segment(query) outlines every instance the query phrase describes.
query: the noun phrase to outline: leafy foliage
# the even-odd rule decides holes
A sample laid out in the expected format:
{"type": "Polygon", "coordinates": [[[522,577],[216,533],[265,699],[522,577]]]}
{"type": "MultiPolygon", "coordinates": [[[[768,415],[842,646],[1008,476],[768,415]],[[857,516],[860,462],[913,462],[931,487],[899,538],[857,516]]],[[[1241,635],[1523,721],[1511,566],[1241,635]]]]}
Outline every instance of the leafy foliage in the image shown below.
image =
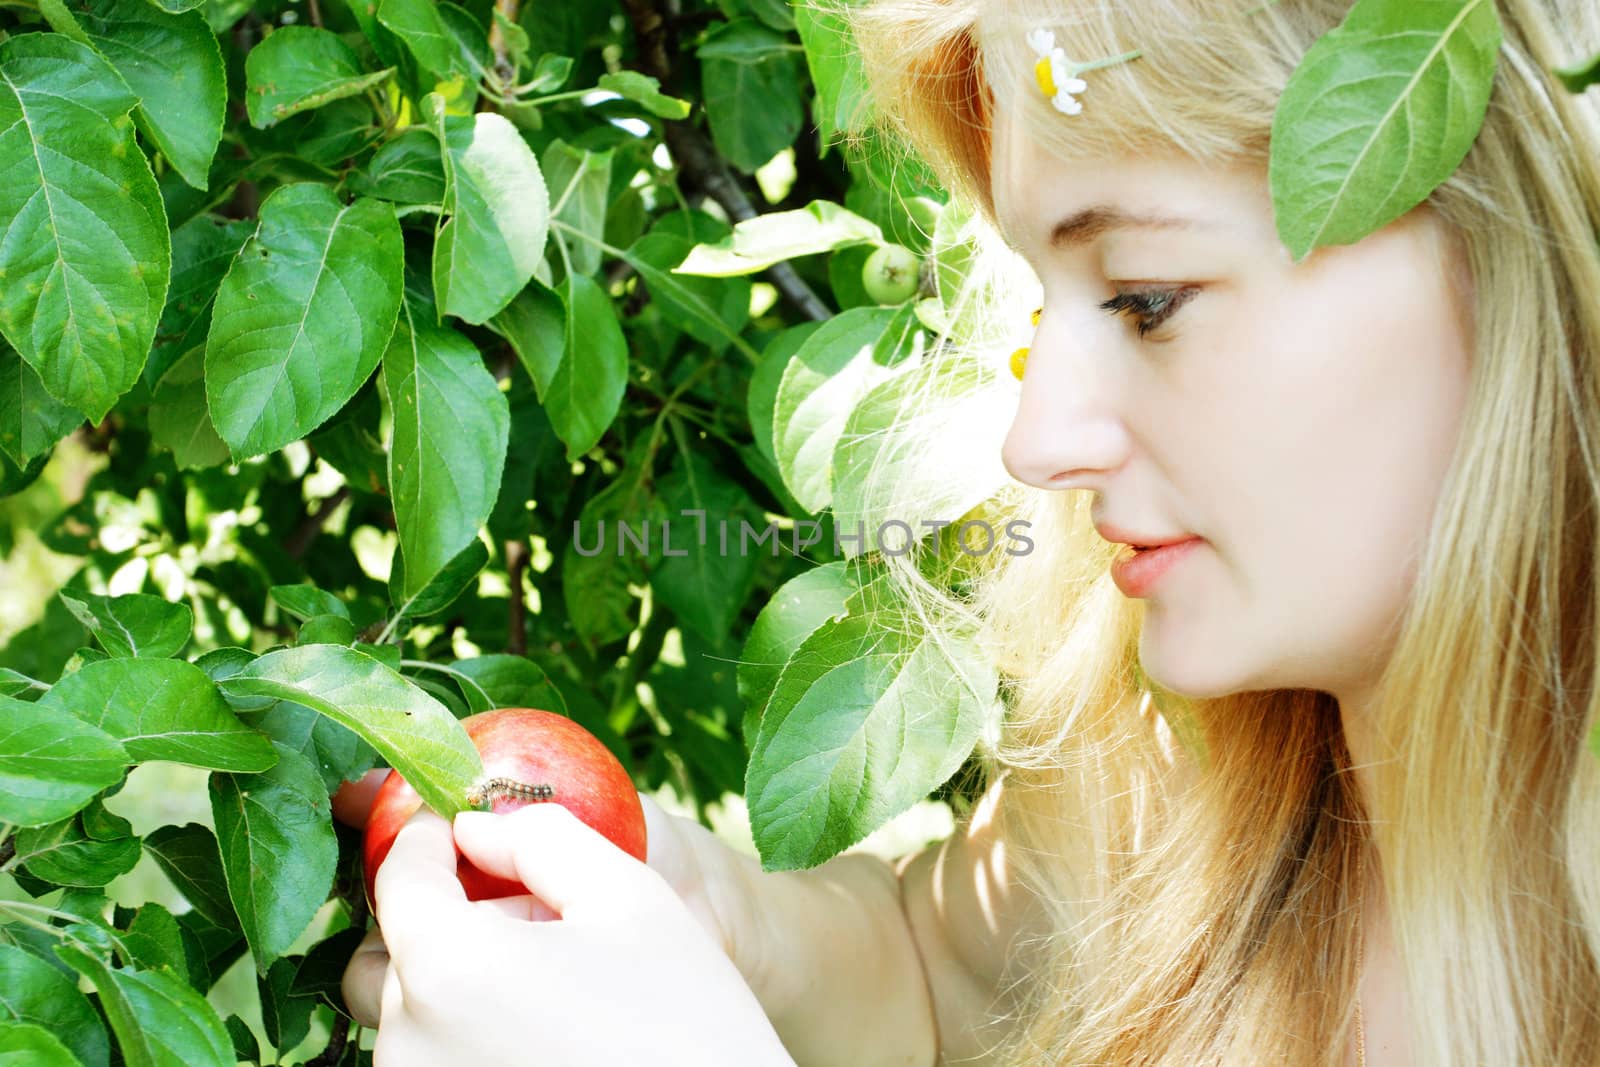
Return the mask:
{"type": "MultiPolygon", "coordinates": [[[[367,1063],[337,984],[367,921],[356,834],[331,820],[328,797],[375,766],[394,766],[445,816],[459,810],[482,767],[458,719],[493,707],[534,706],[570,714],[613,748],[645,790],[668,783],[694,806],[747,793],[757,846],[768,869],[820,864],[932,792],[964,804],[956,774],[1000,709],[995,671],[960,634],[934,636],[880,582],[885,519],[970,519],[999,484],[990,410],[914,465],[883,448],[881,432],[919,395],[979,396],[992,371],[926,361],[974,253],[959,236],[968,214],[923,164],[850,121],[871,113],[864,82],[839,11],[772,0],[701,0],[659,20],[647,4],[298,0],[18,0],[0,7],[0,551],[9,575],[36,563],[62,569],[40,585],[42,609],[0,654],[0,1054],[40,1063],[367,1063]],[[153,762],[198,770],[208,818],[135,829],[116,809],[130,774],[153,762]],[[868,298],[862,263],[888,242],[922,257],[921,289],[901,306],[868,298]],[[108,888],[148,855],[188,908],[118,904],[108,888]],[[225,1019],[206,995],[245,958],[259,1005],[225,1019]],[[866,493],[865,473],[884,462],[906,495],[892,507],[866,493]]],[[[1499,31],[1485,0],[1365,0],[1299,75],[1281,114],[1283,144],[1308,147],[1273,163],[1281,230],[1296,252],[1365,234],[1427,194],[1472,142],[1499,31]],[[1319,141],[1329,120],[1348,136],[1319,141]]],[[[1561,72],[1575,92],[1595,81],[1594,64],[1561,72]]]]}

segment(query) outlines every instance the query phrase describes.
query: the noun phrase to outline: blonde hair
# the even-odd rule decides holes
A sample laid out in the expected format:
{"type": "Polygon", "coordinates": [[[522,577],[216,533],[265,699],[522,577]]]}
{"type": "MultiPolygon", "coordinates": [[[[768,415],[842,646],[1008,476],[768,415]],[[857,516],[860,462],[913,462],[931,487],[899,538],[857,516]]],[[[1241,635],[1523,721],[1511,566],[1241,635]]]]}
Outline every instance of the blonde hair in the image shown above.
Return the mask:
{"type": "MultiPolygon", "coordinates": [[[[977,753],[986,775],[1007,781],[999,819],[1010,863],[1050,915],[1002,1062],[1020,1064],[1339,1064],[1354,1021],[1357,866],[1380,868],[1404,973],[1417,1062],[1436,1066],[1600,1064],[1600,766],[1586,744],[1594,724],[1600,536],[1600,93],[1570,94],[1548,71],[1600,50],[1600,10],[1589,0],[1501,0],[1504,35],[1489,113],[1467,160],[1429,199],[1456,241],[1474,292],[1473,381],[1458,443],[1381,686],[1376,729],[1393,758],[1374,768],[1376,822],[1360,806],[1334,698],[1317,690],[1268,690],[1184,701],[1143,676],[1136,658],[1143,603],[1122,598],[1105,574],[1113,550],[1090,526],[1090,495],[1003,484],[972,515],[1027,518],[1034,550],[930,566],[929,547],[883,558],[900,598],[933,627],[979,633],[1000,668],[1006,717],[977,753]]],[[[1054,151],[1078,157],[1173,149],[1201,162],[1266,164],[1274,106],[1300,56],[1349,11],[1349,0],[1282,0],[1253,7],[1213,0],[875,0],[837,12],[854,34],[875,109],[870,142],[914,152],[974,214],[974,244],[992,248],[991,119],[1002,110],[1054,151]],[[1081,115],[1062,117],[1036,90],[1025,31],[1044,25],[1077,61],[1142,49],[1142,58],[1092,72],[1081,115]]],[[[1012,388],[999,374],[1009,338],[986,322],[1032,304],[1014,266],[987,267],[984,253],[959,294],[945,293],[953,324],[928,361],[983,366],[988,390],[1012,388]]],[[[974,403],[930,388],[889,433],[867,499],[906,495],[894,464],[956,418],[937,405],[974,403]]]]}

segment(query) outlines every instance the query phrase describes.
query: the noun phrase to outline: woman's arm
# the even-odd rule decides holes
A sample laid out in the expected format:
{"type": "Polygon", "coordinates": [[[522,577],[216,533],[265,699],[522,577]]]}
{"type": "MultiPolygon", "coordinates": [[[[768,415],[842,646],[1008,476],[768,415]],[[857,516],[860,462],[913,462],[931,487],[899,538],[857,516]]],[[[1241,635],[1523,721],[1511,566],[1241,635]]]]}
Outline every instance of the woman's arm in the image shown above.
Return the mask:
{"type": "Polygon", "coordinates": [[[1001,844],[990,818],[1000,791],[997,784],[951,837],[892,864],[869,852],[846,853],[808,871],[764,872],[753,858],[732,850],[707,833],[701,843],[722,853],[701,862],[732,864],[731,884],[738,884],[755,917],[758,951],[740,952],[745,976],[799,1067],[875,1066],[928,1067],[947,1062],[981,1063],[974,1058],[1001,1036],[988,1017],[1015,956],[1007,951],[1013,936],[1038,917],[1022,893],[1011,886],[1001,844]]]}

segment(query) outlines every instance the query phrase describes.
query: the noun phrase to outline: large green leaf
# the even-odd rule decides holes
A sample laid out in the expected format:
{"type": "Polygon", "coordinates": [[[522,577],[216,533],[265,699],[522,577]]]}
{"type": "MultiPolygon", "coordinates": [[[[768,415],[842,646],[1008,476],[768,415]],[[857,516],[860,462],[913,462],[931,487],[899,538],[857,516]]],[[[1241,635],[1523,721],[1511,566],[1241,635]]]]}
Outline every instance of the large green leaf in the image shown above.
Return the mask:
{"type": "Polygon", "coordinates": [[[763,607],[744,644],[736,670],[736,684],[744,707],[743,734],[748,744],[754,743],[764,708],[790,656],[827,620],[845,615],[848,599],[862,587],[861,563],[840,561],[809,568],[784,584],[763,607]]]}
{"type": "Polygon", "coordinates": [[[131,834],[92,836],[84,826],[84,812],[45,826],[21,829],[16,835],[16,854],[18,862],[25,865],[29,875],[61,886],[94,887],[104,886],[132,869],[141,856],[140,838],[131,834]]]}
{"type": "Polygon", "coordinates": [[[252,125],[263,129],[295,114],[362,93],[391,75],[391,68],[369,73],[363,68],[358,54],[337,35],[327,30],[309,26],[287,26],[276,29],[247,54],[245,66],[247,108],[252,125]]]}
{"type": "Polygon", "coordinates": [[[595,446],[617,416],[626,386],[629,350],[616,317],[616,307],[598,283],[584,275],[570,275],[556,288],[565,308],[563,358],[540,398],[558,436],[566,444],[568,460],[575,459],[595,446]]]}
{"type": "Polygon", "coordinates": [[[180,826],[160,826],[144,837],[144,847],[196,911],[217,926],[226,929],[236,927],[238,921],[229,897],[218,844],[212,829],[199,823],[187,823],[180,826]]]}
{"type": "Polygon", "coordinates": [[[1503,32],[1492,0],[1358,0],[1340,26],[1322,36],[1307,53],[1284,90],[1274,115],[1269,178],[1279,235],[1297,262],[1319,246],[1350,244],[1387,225],[1421,203],[1454,172],[1474,143],[1486,113],[1503,32]]]}
{"type": "Polygon", "coordinates": [[[441,81],[458,76],[470,76],[473,72],[467,52],[445,15],[438,0],[380,0],[376,5],[377,21],[403,41],[422,66],[441,81]]]}
{"type": "MultiPolygon", "coordinates": [[[[602,254],[598,241],[603,240],[609,197],[613,150],[595,151],[576,147],[558,138],[545,147],[540,158],[540,167],[551,196],[554,218],[591,239],[567,243],[567,254],[572,273],[592,275],[600,268],[602,254]]],[[[558,232],[557,239],[566,241],[558,232]]]]}
{"type": "Polygon", "coordinates": [[[847,11],[805,2],[794,6],[795,26],[803,46],[816,93],[811,111],[816,123],[819,138],[825,144],[834,140],[838,134],[860,126],[871,117],[872,109],[868,87],[859,54],[855,47],[847,11]]]}
{"type": "Polygon", "coordinates": [[[58,595],[77,619],[91,632],[104,650],[113,657],[173,657],[182,650],[191,636],[194,620],[193,611],[187,604],[170,602],[160,597],[147,594],[129,594],[113,597],[64,590],[58,595]]]}
{"type": "Polygon", "coordinates": [[[791,656],[777,682],[752,745],[746,787],[753,834],[765,870],[809,868],[844,850],[916,803],[960,768],[995,710],[997,674],[979,645],[954,635],[933,636],[921,630],[915,620],[894,615],[856,614],[822,623],[791,656]]]}
{"type": "Polygon", "coordinates": [[[53,396],[98,422],[137,379],[149,353],[168,285],[170,238],[160,191],[127,116],[139,100],[113,68],[90,48],[59,34],[29,32],[0,42],[0,236],[0,332],[21,353],[53,396]]]}
{"type": "Polygon", "coordinates": [[[476,536],[495,505],[509,437],[509,405],[472,342],[458,332],[431,323],[425,315],[416,315],[406,306],[384,359],[383,378],[393,418],[389,479],[405,566],[402,594],[407,599],[422,591],[476,536]]]}
{"type": "Polygon", "coordinates": [[[883,242],[882,230],[876,224],[831,201],[814,200],[803,208],[755,216],[736,225],[727,237],[717,242],[695,245],[672,273],[712,277],[729,277],[757,272],[783,261],[860,244],[883,242]]]}
{"type": "Polygon", "coordinates": [[[649,577],[652,589],[685,625],[713,642],[730,632],[749,593],[758,561],[740,539],[742,522],[760,530],[767,523],[760,509],[750,501],[747,491],[718,471],[701,451],[685,450],[669,473],[658,482],[658,493],[667,515],[660,560],[649,577]]]}
{"type": "MultiPolygon", "coordinates": [[[[850,413],[837,440],[832,459],[832,509],[839,530],[863,534],[860,543],[840,540],[847,556],[881,550],[879,533],[886,522],[905,523],[919,539],[942,523],[955,522],[1011,480],[999,456],[1015,404],[1014,396],[990,387],[995,371],[970,360],[941,359],[926,361],[879,383],[861,398],[850,413]],[[890,432],[914,416],[918,421],[915,437],[890,432]],[[874,468],[878,472],[870,485],[867,479],[874,468]]],[[[904,531],[893,533],[890,546],[899,546],[904,531]]],[[[982,547],[974,537],[973,550],[982,547]]]]}
{"type": "Polygon", "coordinates": [[[893,373],[873,360],[873,349],[895,317],[895,308],[863,307],[842,312],[810,335],[786,366],[778,392],[774,416],[774,435],[779,467],[783,480],[800,504],[814,513],[833,502],[833,451],[857,402],[875,385],[893,373]]]}
{"type": "Polygon", "coordinates": [[[275,743],[278,761],[264,773],[248,775],[214,774],[210,780],[211,807],[229,895],[251,948],[258,974],[264,974],[304,931],[330,892],[339,851],[331,819],[330,797],[321,777],[306,756],[284,745],[275,743]]]}
{"type": "Polygon", "coordinates": [[[218,685],[235,701],[262,698],[290,701],[310,707],[350,728],[374,747],[417,791],[427,805],[447,819],[468,808],[465,795],[483,774],[481,756],[451,712],[394,670],[358,650],[334,645],[308,645],[267,653],[218,685]]]}
{"type": "Polygon", "coordinates": [[[262,203],[258,230],[237,254],[217,294],[207,344],[205,371],[208,405],[218,433],[238,459],[272,451],[304,436],[337,412],[372,374],[393,334],[401,299],[403,256],[401,233],[391,205],[367,198],[343,206],[328,185],[299,183],[279,188],[262,203]]]}
{"type": "Polygon", "coordinates": [[[0,1022],[0,1067],[80,1067],[80,1062],[61,1040],[49,1030],[38,1025],[9,1022],[0,1022]]]}
{"type": "Polygon", "coordinates": [[[110,1045],[104,1025],[89,1001],[78,989],[75,974],[71,979],[58,967],[31,952],[13,945],[0,945],[0,988],[7,992],[0,999],[0,1018],[16,1023],[40,1026],[61,1038],[84,1067],[105,1067],[109,1062],[110,1045]]]}
{"type": "Polygon", "coordinates": [[[805,121],[799,79],[792,45],[787,36],[752,19],[742,18],[721,24],[708,33],[696,53],[702,61],[705,106],[714,143],[730,164],[747,173],[753,173],[779,152],[793,144],[805,121]]]}
{"type": "Polygon", "coordinates": [[[98,793],[121,780],[131,759],[120,743],[103,731],[53,708],[0,696],[0,822],[23,826],[43,826],[66,818],[87,805],[98,793]]]}
{"type": "Polygon", "coordinates": [[[60,439],[83,421],[83,415],[59,401],[46,391],[35,370],[4,340],[0,338],[0,447],[18,466],[25,466],[36,457],[48,453],[60,439]]]}
{"type": "Polygon", "coordinates": [[[439,229],[434,246],[432,276],[439,310],[480,325],[502,310],[529,281],[542,258],[549,230],[550,204],[547,187],[535,157],[515,127],[501,115],[482,111],[470,117],[445,114],[445,101],[438,93],[429,93],[422,107],[441,146],[446,183],[444,211],[448,218],[439,229]]]}
{"type": "Polygon", "coordinates": [[[216,770],[257,771],[270,767],[275,757],[269,740],[239,721],[218,693],[215,684],[200,668],[178,659],[116,659],[88,663],[62,678],[38,703],[69,714],[112,735],[136,761],[163,760],[216,770]]]}
{"type": "Polygon", "coordinates": [[[96,992],[117,1039],[119,1050],[127,1067],[232,1067],[235,1062],[232,1042],[217,1012],[201,994],[168,972],[111,967],[108,963],[75,943],[63,942],[55,947],[56,954],[86,979],[96,992]]]}
{"type": "Polygon", "coordinates": [[[112,64],[141,101],[133,116],[141,132],[156,146],[191,187],[206,190],[210,168],[220,142],[228,92],[223,61],[216,37],[198,11],[175,14],[158,10],[143,0],[77,0],[69,10],[89,42],[112,64]]]}

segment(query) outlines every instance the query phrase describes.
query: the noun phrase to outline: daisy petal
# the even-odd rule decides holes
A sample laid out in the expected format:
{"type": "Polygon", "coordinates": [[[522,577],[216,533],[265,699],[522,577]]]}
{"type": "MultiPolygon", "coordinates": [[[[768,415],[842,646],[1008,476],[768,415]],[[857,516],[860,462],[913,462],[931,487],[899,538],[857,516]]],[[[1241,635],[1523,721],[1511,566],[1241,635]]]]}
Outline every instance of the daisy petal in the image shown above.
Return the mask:
{"type": "Polygon", "coordinates": [[[1046,56],[1054,47],[1054,32],[1043,28],[1035,28],[1027,33],[1027,43],[1039,56],[1046,56]]]}

